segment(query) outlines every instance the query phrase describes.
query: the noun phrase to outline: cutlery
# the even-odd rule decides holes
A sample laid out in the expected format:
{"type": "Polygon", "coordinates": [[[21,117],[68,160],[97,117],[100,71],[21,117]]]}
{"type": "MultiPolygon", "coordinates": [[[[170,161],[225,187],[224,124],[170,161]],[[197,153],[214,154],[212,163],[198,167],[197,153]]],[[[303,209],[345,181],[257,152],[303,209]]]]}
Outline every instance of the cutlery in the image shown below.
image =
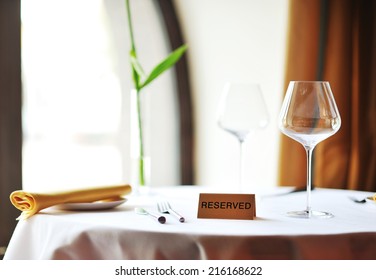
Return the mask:
{"type": "Polygon", "coordinates": [[[135,210],[136,213],[142,215],[148,215],[157,220],[159,223],[164,224],[166,222],[166,218],[163,216],[157,216],[153,214],[152,214],[144,209],[139,207],[136,207],[135,210]]]}
{"type": "Polygon", "coordinates": [[[185,218],[171,208],[171,207],[168,201],[157,202],[158,211],[162,213],[172,214],[174,216],[182,223],[185,221],[185,218]]]}
{"type": "Polygon", "coordinates": [[[357,203],[366,203],[367,202],[366,198],[360,199],[358,199],[354,197],[350,197],[348,198],[357,203]]]}
{"type": "MultiPolygon", "coordinates": [[[[304,192],[306,191],[306,187],[296,187],[291,190],[287,192],[278,193],[263,195],[262,198],[276,197],[283,196],[300,192],[304,192]]],[[[315,190],[315,186],[313,184],[311,187],[311,191],[315,190]]]]}

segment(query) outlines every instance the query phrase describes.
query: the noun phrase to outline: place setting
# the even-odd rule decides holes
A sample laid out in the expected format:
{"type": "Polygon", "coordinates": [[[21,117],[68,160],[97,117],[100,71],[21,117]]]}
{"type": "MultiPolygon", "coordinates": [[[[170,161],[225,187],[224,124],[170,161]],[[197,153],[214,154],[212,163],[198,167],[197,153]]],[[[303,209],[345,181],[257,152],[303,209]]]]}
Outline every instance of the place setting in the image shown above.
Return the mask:
{"type": "MultiPolygon", "coordinates": [[[[234,136],[238,141],[240,147],[239,151],[238,180],[234,180],[233,190],[228,193],[214,192],[206,192],[199,189],[196,203],[197,219],[247,219],[251,220],[257,218],[256,203],[264,203],[266,198],[277,198],[291,193],[306,192],[306,209],[299,211],[291,211],[279,214],[297,218],[333,218],[333,214],[326,211],[313,210],[311,204],[313,187],[312,182],[312,153],[317,144],[336,133],[341,125],[341,120],[329,83],[324,81],[291,81],[285,95],[278,120],[279,128],[283,134],[302,144],[306,152],[307,158],[307,175],[306,186],[279,193],[275,195],[271,194],[264,196],[255,194],[251,187],[244,182],[245,164],[244,145],[247,139],[258,130],[265,128],[269,122],[269,116],[261,89],[260,84],[227,82],[219,101],[217,119],[219,127],[234,136]]],[[[95,211],[113,209],[127,202],[131,196],[139,202],[129,207],[138,215],[148,216],[161,224],[165,224],[170,217],[178,223],[186,223],[186,218],[181,213],[173,208],[169,201],[160,199],[166,195],[162,194],[154,196],[150,193],[146,195],[133,194],[133,189],[130,184],[117,185],[86,188],[50,193],[36,193],[19,190],[12,193],[10,199],[13,205],[22,212],[18,219],[26,219],[49,207],[65,211],[95,211]]],[[[376,195],[370,195],[359,198],[350,196],[349,199],[358,204],[376,204],[376,195]]]]}
{"type": "MultiPolygon", "coordinates": [[[[41,193],[29,192],[18,190],[11,193],[10,198],[11,202],[17,209],[21,210],[21,215],[16,219],[21,220],[25,220],[40,212],[45,209],[50,208],[54,210],[59,210],[75,212],[94,212],[112,209],[117,207],[127,202],[129,198],[127,195],[131,195],[132,191],[132,187],[127,184],[122,185],[102,186],[83,188],[51,193],[41,193]]],[[[161,224],[165,224],[167,220],[166,216],[169,216],[180,223],[184,223],[186,220],[182,215],[172,208],[171,204],[166,200],[160,200],[155,203],[155,211],[145,203],[139,203],[130,207],[136,214],[150,217],[161,224]]]]}
{"type": "Polygon", "coordinates": [[[19,190],[15,191],[10,194],[10,201],[15,207],[21,211],[21,215],[16,219],[21,220],[25,220],[45,209],[52,207],[59,210],[76,211],[91,211],[106,210],[114,208],[126,202],[128,199],[124,197],[130,194],[132,190],[131,186],[127,184],[122,185],[116,185],[106,186],[90,187],[70,190],[51,193],[38,193],[19,190]]]}
{"type": "MultiPolygon", "coordinates": [[[[254,219],[256,215],[256,202],[262,202],[250,188],[246,188],[244,181],[245,166],[244,143],[255,131],[265,128],[269,122],[269,116],[261,89],[260,84],[227,82],[224,87],[218,107],[217,121],[220,128],[234,136],[239,141],[239,176],[232,193],[201,193],[198,199],[197,218],[211,218],[254,219]],[[247,209],[241,209],[242,202],[251,205],[247,209]],[[215,205],[207,204],[203,201],[214,201],[215,205]],[[222,204],[223,200],[228,204],[222,204]]],[[[278,121],[281,132],[303,145],[307,155],[307,182],[306,187],[299,190],[306,190],[306,209],[301,211],[291,211],[286,214],[291,217],[308,218],[329,218],[334,216],[330,213],[311,209],[312,173],[312,152],[317,144],[336,133],[341,125],[341,120],[329,83],[324,81],[290,81],[280,112],[278,121]]],[[[50,194],[30,193],[22,191],[14,191],[10,197],[12,204],[22,212],[20,219],[26,219],[44,209],[52,206],[57,209],[71,211],[86,211],[105,210],[117,207],[128,201],[125,196],[132,194],[132,186],[126,185],[107,186],[66,191],[50,194]]],[[[166,222],[164,215],[168,214],[181,223],[185,223],[185,218],[173,209],[168,202],[156,201],[157,197],[153,197],[149,194],[146,198],[155,205],[155,212],[142,206],[142,200],[140,206],[136,205],[134,210],[136,214],[150,216],[162,224],[166,222]]],[[[352,199],[358,203],[375,202],[374,197],[370,196],[360,200],[352,199]]]]}

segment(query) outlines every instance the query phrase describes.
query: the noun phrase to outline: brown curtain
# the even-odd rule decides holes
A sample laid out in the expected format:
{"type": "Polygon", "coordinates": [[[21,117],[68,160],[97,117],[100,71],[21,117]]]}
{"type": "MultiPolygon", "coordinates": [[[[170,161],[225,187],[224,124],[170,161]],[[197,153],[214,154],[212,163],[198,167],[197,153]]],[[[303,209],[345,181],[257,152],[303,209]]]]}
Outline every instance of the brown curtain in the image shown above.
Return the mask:
{"type": "MultiPolygon", "coordinates": [[[[376,1],[357,0],[290,0],[289,26],[285,88],[290,80],[325,80],[330,82],[341,116],[342,124],[338,133],[318,144],[314,153],[313,184],[320,187],[355,189],[359,190],[376,191],[376,1]]],[[[306,182],[306,156],[302,145],[282,135],[281,142],[279,180],[280,185],[304,186],[306,182]]]]}

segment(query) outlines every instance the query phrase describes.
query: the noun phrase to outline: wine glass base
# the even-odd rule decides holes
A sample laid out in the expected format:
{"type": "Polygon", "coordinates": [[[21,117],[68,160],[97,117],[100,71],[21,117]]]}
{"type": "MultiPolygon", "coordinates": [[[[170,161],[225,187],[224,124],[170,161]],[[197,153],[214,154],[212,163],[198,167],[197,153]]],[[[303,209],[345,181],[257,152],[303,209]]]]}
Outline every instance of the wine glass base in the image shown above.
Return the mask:
{"type": "Polygon", "coordinates": [[[305,210],[301,210],[303,211],[292,211],[287,213],[287,216],[292,217],[299,218],[303,218],[307,219],[312,218],[330,218],[334,217],[334,215],[330,213],[326,212],[316,211],[309,210],[311,211],[305,210]]]}

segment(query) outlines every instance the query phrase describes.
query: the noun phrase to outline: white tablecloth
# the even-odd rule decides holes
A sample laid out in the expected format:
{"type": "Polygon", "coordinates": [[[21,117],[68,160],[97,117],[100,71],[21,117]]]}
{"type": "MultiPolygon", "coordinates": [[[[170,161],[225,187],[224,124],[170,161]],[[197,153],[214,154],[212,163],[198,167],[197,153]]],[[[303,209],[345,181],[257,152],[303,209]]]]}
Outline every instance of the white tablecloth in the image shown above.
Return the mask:
{"type": "MultiPolygon", "coordinates": [[[[372,193],[343,190],[317,189],[312,192],[312,202],[313,210],[322,210],[335,214],[332,219],[306,219],[292,218],[285,215],[288,211],[305,209],[305,192],[283,195],[257,195],[257,218],[253,220],[237,220],[197,219],[199,192],[217,192],[216,190],[195,186],[178,186],[153,189],[148,196],[130,196],[126,203],[114,209],[88,212],[63,211],[49,208],[27,220],[18,223],[5,255],[4,260],[17,259],[376,259],[376,203],[357,204],[350,200],[348,196],[364,197],[372,195],[372,193]],[[167,198],[174,208],[186,217],[186,223],[181,223],[168,214],[166,224],[160,224],[148,216],[137,215],[134,211],[134,207],[141,206],[150,211],[157,213],[156,201],[167,198]]],[[[278,192],[286,192],[288,189],[279,188],[278,192]]]]}

